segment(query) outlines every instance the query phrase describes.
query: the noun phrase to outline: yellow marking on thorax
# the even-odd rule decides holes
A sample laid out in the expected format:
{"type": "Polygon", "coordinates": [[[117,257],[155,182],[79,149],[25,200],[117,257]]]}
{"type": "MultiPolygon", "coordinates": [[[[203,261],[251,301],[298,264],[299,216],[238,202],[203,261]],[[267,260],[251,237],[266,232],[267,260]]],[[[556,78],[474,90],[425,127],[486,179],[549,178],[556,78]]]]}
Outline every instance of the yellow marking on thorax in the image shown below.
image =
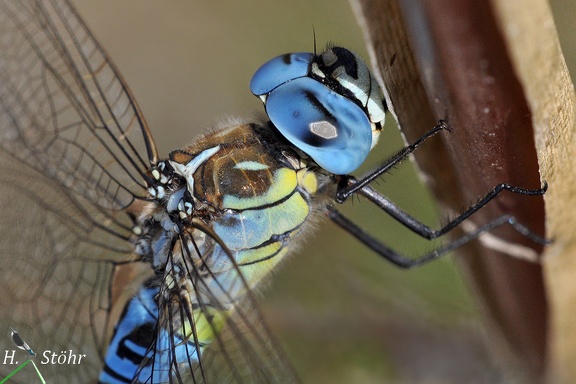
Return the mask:
{"type": "Polygon", "coordinates": [[[308,192],[310,195],[314,195],[317,191],[318,185],[318,181],[316,175],[308,169],[305,168],[298,171],[296,175],[298,185],[308,192]]]}
{"type": "Polygon", "coordinates": [[[295,170],[287,168],[280,168],[274,172],[273,180],[271,186],[265,194],[248,198],[240,198],[228,195],[223,197],[223,208],[243,210],[262,206],[274,203],[284,198],[293,192],[298,183],[295,170]]]}

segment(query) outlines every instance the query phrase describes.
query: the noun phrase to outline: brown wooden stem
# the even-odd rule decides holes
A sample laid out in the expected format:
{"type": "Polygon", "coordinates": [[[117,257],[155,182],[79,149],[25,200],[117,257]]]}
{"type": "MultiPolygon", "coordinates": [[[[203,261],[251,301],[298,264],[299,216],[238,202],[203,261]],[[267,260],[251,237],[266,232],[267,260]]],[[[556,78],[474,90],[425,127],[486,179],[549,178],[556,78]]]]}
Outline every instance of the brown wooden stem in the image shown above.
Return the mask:
{"type": "MultiPolygon", "coordinates": [[[[557,41],[551,15],[546,3],[542,0],[518,1],[495,0],[491,3],[471,0],[356,0],[351,2],[363,29],[373,62],[387,90],[388,101],[408,142],[412,142],[432,127],[440,119],[448,120],[453,132],[433,138],[415,153],[415,159],[425,179],[443,208],[453,216],[502,181],[523,188],[538,188],[541,184],[540,172],[551,187],[546,202],[559,195],[562,181],[555,173],[557,157],[563,154],[573,154],[574,102],[574,95],[557,41]],[[567,130],[561,141],[554,132],[562,124],[567,130]],[[528,36],[544,45],[542,53],[528,36]]],[[[550,337],[557,335],[551,325],[548,297],[557,298],[545,283],[542,265],[524,260],[541,254],[542,246],[532,243],[507,227],[473,244],[459,252],[468,276],[491,322],[496,341],[494,350],[517,358],[515,367],[537,381],[544,377],[550,357],[550,337]]],[[[473,224],[477,226],[508,212],[536,233],[544,234],[545,218],[549,235],[556,236],[549,217],[545,217],[543,198],[507,194],[500,196],[474,217],[473,224]]],[[[556,365],[554,376],[560,376],[556,365]]],[[[562,321],[553,316],[554,323],[562,321]]]]}

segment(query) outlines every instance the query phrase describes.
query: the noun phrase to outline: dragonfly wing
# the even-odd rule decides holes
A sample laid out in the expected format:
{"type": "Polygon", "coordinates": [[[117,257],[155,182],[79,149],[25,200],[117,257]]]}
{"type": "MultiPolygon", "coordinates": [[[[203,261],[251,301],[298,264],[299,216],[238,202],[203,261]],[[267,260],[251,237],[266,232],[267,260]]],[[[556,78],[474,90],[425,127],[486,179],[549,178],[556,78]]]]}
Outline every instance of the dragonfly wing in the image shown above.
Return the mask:
{"type": "MultiPolygon", "coordinates": [[[[204,354],[206,376],[210,378],[210,382],[221,383],[295,383],[299,381],[288,359],[283,353],[271,334],[253,295],[242,300],[238,306],[238,310],[230,317],[219,336],[219,340],[209,347],[204,354]]],[[[197,376],[201,375],[198,367],[195,372],[197,376]]]]}
{"type": "Polygon", "coordinates": [[[111,62],[69,3],[64,1],[18,1],[2,0],[1,5],[0,25],[1,30],[0,51],[0,98],[2,105],[0,147],[5,151],[35,170],[48,175],[76,193],[105,208],[125,208],[133,202],[134,196],[141,196],[147,186],[145,182],[150,165],[157,157],[153,141],[133,99],[111,62]]]}
{"type": "MultiPolygon", "coordinates": [[[[0,0],[0,190],[0,231],[0,305],[7,310],[0,314],[0,327],[15,327],[46,363],[39,366],[45,377],[54,382],[92,382],[98,374],[113,325],[123,305],[114,303],[113,284],[119,276],[131,276],[117,271],[136,259],[132,245],[134,218],[142,209],[150,181],[149,168],[157,162],[156,149],[147,127],[130,93],[106,54],[67,1],[22,1],[0,0]],[[71,364],[72,355],[84,355],[81,364],[71,364]],[[66,357],[66,365],[59,364],[61,355],[66,357]]],[[[183,343],[188,347],[190,335],[179,341],[174,324],[195,324],[191,312],[184,312],[185,302],[175,305],[168,301],[159,304],[156,343],[152,359],[163,357],[156,352],[168,346],[167,363],[159,367],[181,373],[184,383],[192,374],[200,381],[275,382],[289,366],[271,340],[255,301],[237,266],[231,272],[248,294],[227,319],[224,330],[214,328],[215,340],[199,363],[191,360],[187,349],[184,362],[172,353],[183,343]]],[[[16,381],[31,382],[36,374],[22,371],[15,377],[16,381]]],[[[218,302],[205,285],[201,290],[191,292],[218,302]]],[[[197,280],[195,287],[203,287],[203,271],[187,276],[197,280]]],[[[15,366],[0,366],[0,374],[8,374],[15,366]]],[[[213,313],[200,306],[200,312],[208,319],[213,313]]],[[[159,290],[168,285],[161,281],[159,290]]]]}
{"type": "MultiPolygon", "coordinates": [[[[203,261],[216,256],[225,259],[215,263],[191,263],[181,269],[186,270],[189,294],[180,295],[168,292],[170,284],[161,285],[159,295],[160,315],[155,346],[158,350],[170,352],[158,354],[152,358],[160,359],[159,354],[165,361],[162,367],[170,367],[171,375],[163,376],[158,371],[150,382],[158,382],[161,376],[169,382],[168,376],[176,382],[213,383],[296,383],[298,380],[289,361],[270,332],[253,291],[248,284],[232,254],[215,234],[209,230],[195,228],[205,235],[204,244],[211,243],[211,252],[202,256],[203,261]],[[220,269],[223,265],[232,266],[220,269]]],[[[183,235],[179,243],[181,248],[169,256],[170,261],[177,260],[176,253],[191,254],[204,248],[183,235]],[[189,248],[182,248],[181,244],[188,244],[189,248]]],[[[148,367],[154,362],[146,361],[148,367]]]]}
{"type": "MultiPolygon", "coordinates": [[[[41,365],[41,371],[54,382],[85,382],[96,376],[101,364],[100,358],[106,345],[110,326],[111,294],[109,289],[115,266],[115,262],[105,260],[129,259],[132,249],[126,241],[111,236],[107,229],[102,229],[94,220],[98,211],[89,212],[87,203],[81,203],[60,184],[42,174],[19,168],[21,164],[0,154],[0,195],[0,229],[2,236],[0,243],[0,307],[4,309],[0,314],[0,327],[7,330],[9,326],[15,327],[37,353],[41,362],[52,362],[52,352],[58,357],[62,351],[85,355],[82,365],[41,365]],[[6,167],[8,163],[14,166],[12,170],[6,167]]],[[[14,378],[23,382],[34,382],[31,378],[25,376],[25,369],[14,378]]],[[[0,376],[6,376],[14,367],[3,364],[0,368],[0,376]]],[[[101,218],[118,221],[116,217],[100,214],[101,218]]]]}
{"type": "MultiPolygon", "coordinates": [[[[0,329],[15,327],[42,359],[50,362],[39,367],[54,382],[89,382],[96,378],[111,328],[111,284],[115,270],[123,263],[132,260],[133,246],[127,241],[132,234],[133,219],[127,213],[138,205],[145,194],[147,170],[157,157],[153,141],[133,99],[106,55],[67,1],[22,1],[0,0],[0,197],[0,250],[0,329]],[[82,364],[51,364],[52,353],[59,357],[62,352],[85,356],[82,364]]],[[[17,381],[32,382],[25,369],[13,378],[17,381]]],[[[0,375],[9,373],[15,366],[1,365],[0,375]]]]}

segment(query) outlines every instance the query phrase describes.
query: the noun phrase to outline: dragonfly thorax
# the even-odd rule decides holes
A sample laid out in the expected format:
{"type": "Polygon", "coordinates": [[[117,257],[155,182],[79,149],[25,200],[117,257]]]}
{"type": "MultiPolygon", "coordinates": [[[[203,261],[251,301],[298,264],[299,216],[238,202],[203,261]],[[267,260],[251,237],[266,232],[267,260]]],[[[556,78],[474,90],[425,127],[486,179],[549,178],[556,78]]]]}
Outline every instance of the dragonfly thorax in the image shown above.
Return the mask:
{"type": "Polygon", "coordinates": [[[187,280],[201,279],[205,285],[195,288],[195,294],[205,302],[227,306],[235,304],[245,292],[245,287],[238,279],[238,267],[242,270],[249,286],[253,287],[284,257],[291,242],[310,218],[320,210],[312,208],[329,198],[333,183],[330,176],[314,166],[310,168],[297,152],[286,145],[271,146],[274,134],[271,126],[254,124],[233,126],[209,134],[191,146],[171,152],[169,158],[161,161],[150,172],[156,181],[155,185],[149,187],[150,199],[157,201],[157,209],[147,217],[141,218],[142,226],[149,225],[143,232],[152,251],[153,266],[158,277],[164,281],[166,287],[178,287],[180,294],[191,289],[187,280]],[[218,277],[218,284],[210,284],[218,277]]]}

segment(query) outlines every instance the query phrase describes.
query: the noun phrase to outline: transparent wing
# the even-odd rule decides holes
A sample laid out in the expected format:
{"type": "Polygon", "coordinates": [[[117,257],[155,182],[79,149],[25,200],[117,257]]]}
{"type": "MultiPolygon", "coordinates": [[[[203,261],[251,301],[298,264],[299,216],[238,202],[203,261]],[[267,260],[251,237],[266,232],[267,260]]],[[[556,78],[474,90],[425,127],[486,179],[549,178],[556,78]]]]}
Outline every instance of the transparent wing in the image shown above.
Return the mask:
{"type": "Polygon", "coordinates": [[[0,97],[2,104],[0,147],[29,167],[43,173],[104,208],[126,208],[135,197],[143,194],[148,167],[157,157],[151,136],[130,94],[104,52],[86,28],[73,8],[66,1],[18,1],[2,0],[0,55],[0,97]],[[146,153],[148,158],[141,158],[146,153]]]}
{"type": "MultiPolygon", "coordinates": [[[[144,196],[148,166],[157,159],[154,144],[134,102],[106,55],[70,5],[64,1],[22,1],[0,0],[0,309],[0,334],[13,326],[39,355],[41,371],[53,382],[94,382],[111,328],[111,283],[116,269],[131,259],[132,245],[127,241],[131,235],[132,219],[126,213],[144,196]],[[69,356],[65,364],[51,364],[62,355],[69,356]],[[76,364],[72,364],[71,353],[77,357],[76,364]]],[[[27,367],[13,378],[14,382],[33,382],[34,372],[27,367]]],[[[4,377],[17,366],[0,365],[0,376],[4,377]]],[[[0,342],[4,349],[13,349],[11,345],[0,342]]],[[[16,355],[14,361],[25,359],[16,355]]]]}
{"type": "MultiPolygon", "coordinates": [[[[167,293],[172,285],[166,282],[160,285],[159,302],[159,318],[155,344],[151,347],[164,352],[155,355],[142,365],[151,365],[158,362],[153,360],[163,359],[161,366],[171,372],[154,372],[151,377],[139,377],[140,381],[154,383],[160,382],[227,383],[294,383],[299,382],[292,367],[268,329],[253,292],[248,288],[240,267],[235,264],[233,255],[229,250],[219,253],[213,250],[219,247],[211,246],[213,252],[202,255],[202,259],[206,260],[218,253],[224,260],[214,264],[190,263],[185,268],[190,295],[181,295],[167,293]],[[204,346],[208,333],[215,336],[208,345],[204,346]],[[171,351],[185,351],[186,359],[182,360],[177,353],[171,351]],[[218,270],[217,265],[234,265],[218,270]],[[236,300],[239,291],[243,292],[241,300],[236,300]],[[194,298],[194,304],[187,302],[190,297],[194,298]],[[234,303],[233,307],[225,303],[234,303]],[[197,316],[201,310],[203,316],[197,316]]],[[[192,240],[183,234],[175,252],[189,255],[189,260],[193,259],[192,254],[203,247],[193,245],[192,240]],[[189,247],[181,246],[188,243],[189,247]]],[[[216,243],[225,248],[224,243],[209,230],[205,230],[206,241],[216,243]]],[[[195,231],[205,231],[197,227],[195,231]]],[[[168,257],[172,261],[173,253],[168,257]]]]}
{"type": "Polygon", "coordinates": [[[289,361],[271,335],[255,301],[253,297],[246,297],[240,303],[237,310],[229,319],[219,336],[218,341],[209,347],[204,354],[204,367],[195,367],[194,374],[196,382],[202,382],[202,368],[209,382],[220,383],[295,383],[299,381],[289,361]]]}
{"type": "MultiPolygon", "coordinates": [[[[150,134],[129,92],[106,55],[67,1],[24,1],[0,0],[0,308],[0,332],[6,331],[4,350],[10,350],[9,339],[10,326],[15,329],[37,353],[41,372],[51,382],[93,382],[102,366],[102,359],[116,318],[130,295],[126,294],[112,306],[116,293],[111,290],[120,275],[130,281],[128,265],[136,264],[131,242],[133,217],[140,209],[149,182],[148,168],[157,161],[157,154],[150,134]]],[[[178,340],[176,324],[194,324],[194,317],[185,310],[188,298],[164,303],[158,307],[156,330],[157,338],[150,350],[168,350],[167,359],[159,367],[173,371],[172,382],[295,382],[290,367],[268,332],[256,302],[236,265],[230,273],[237,285],[248,292],[226,319],[224,327],[211,323],[216,338],[201,354],[201,361],[177,361],[173,350],[190,340],[178,340]],[[161,338],[161,330],[170,337],[161,338]]],[[[223,294],[206,285],[206,272],[217,280],[217,274],[193,266],[187,276],[193,283],[192,295],[201,296],[212,306],[221,306],[217,299],[223,294]]],[[[9,380],[24,383],[37,381],[35,372],[27,367],[9,380]]],[[[24,358],[16,354],[13,365],[0,364],[0,376],[7,376],[24,358]]],[[[200,311],[209,319],[214,314],[207,302],[199,301],[200,311]]],[[[196,335],[189,335],[194,349],[199,341],[196,335]]],[[[152,360],[161,358],[160,354],[153,353],[152,360]]],[[[167,282],[159,282],[163,290],[167,282]]]]}

